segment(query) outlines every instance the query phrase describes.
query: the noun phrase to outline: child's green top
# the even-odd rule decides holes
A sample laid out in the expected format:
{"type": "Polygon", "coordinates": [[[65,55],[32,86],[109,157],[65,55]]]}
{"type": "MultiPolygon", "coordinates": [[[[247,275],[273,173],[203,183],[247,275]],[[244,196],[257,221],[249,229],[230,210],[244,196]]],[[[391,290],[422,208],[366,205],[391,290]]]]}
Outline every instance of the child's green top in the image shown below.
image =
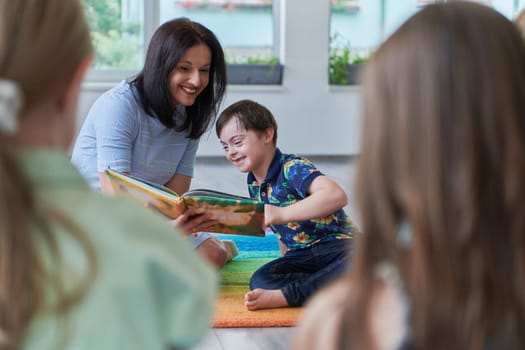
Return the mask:
{"type": "MultiPolygon", "coordinates": [[[[32,321],[24,339],[23,349],[40,350],[55,349],[64,335],[66,343],[62,349],[88,350],[141,349],[153,349],[164,350],[170,347],[185,348],[190,347],[206,336],[213,310],[217,283],[216,273],[194,251],[184,236],[171,228],[165,219],[148,209],[121,198],[110,198],[91,191],[86,182],[70,163],[66,154],[53,151],[24,151],[19,155],[19,159],[27,174],[33,182],[39,198],[69,217],[85,234],[95,250],[97,263],[96,278],[86,295],[72,310],[63,323],[55,313],[45,309],[32,321]]],[[[50,272],[63,274],[67,281],[73,281],[86,270],[86,260],[79,245],[57,227],[52,228],[58,240],[58,246],[63,255],[62,271],[47,260],[50,272]]],[[[47,299],[52,300],[55,296],[47,289],[47,299]]],[[[46,254],[41,250],[44,260],[46,254]]]]}

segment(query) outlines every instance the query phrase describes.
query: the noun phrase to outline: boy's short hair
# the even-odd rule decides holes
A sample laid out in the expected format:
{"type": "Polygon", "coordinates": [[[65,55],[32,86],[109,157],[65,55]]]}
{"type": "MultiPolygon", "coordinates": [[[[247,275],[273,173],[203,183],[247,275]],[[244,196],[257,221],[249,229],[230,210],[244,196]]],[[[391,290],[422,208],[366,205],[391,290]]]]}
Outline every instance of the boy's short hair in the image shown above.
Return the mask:
{"type": "Polygon", "coordinates": [[[235,117],[239,124],[247,130],[251,130],[263,132],[270,128],[274,129],[274,135],[272,140],[274,145],[276,145],[277,139],[277,123],[272,113],[264,106],[252,100],[244,99],[246,100],[241,100],[231,105],[221,112],[216,123],[216,133],[218,137],[220,137],[220,133],[227,122],[235,117]]]}

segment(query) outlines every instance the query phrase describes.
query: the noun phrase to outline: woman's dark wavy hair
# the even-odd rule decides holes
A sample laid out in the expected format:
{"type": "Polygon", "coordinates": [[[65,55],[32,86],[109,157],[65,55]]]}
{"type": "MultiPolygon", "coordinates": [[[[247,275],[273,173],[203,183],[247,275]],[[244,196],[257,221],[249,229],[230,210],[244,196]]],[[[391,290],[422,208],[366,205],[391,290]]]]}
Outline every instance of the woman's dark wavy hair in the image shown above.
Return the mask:
{"type": "Polygon", "coordinates": [[[177,18],[163,24],[156,30],[151,39],[142,71],[132,80],[132,84],[137,88],[140,102],[147,113],[157,118],[168,128],[172,128],[178,132],[189,131],[189,138],[198,139],[208,128],[217,114],[226,88],[226,67],[223,49],[215,35],[208,29],[202,25],[187,18],[177,18]],[[207,86],[199,95],[193,105],[186,107],[186,118],[179,126],[173,118],[174,107],[169,90],[169,78],[170,74],[186,51],[190,48],[201,43],[207,45],[211,52],[210,80],[207,86]]]}

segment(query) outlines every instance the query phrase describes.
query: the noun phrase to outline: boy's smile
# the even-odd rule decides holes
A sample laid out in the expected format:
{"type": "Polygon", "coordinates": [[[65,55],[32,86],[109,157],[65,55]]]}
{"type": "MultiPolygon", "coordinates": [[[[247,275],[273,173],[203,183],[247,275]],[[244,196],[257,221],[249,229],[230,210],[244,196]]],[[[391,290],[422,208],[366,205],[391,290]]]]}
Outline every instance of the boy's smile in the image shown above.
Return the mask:
{"type": "Polygon", "coordinates": [[[258,180],[261,176],[263,181],[275,151],[275,147],[272,141],[273,131],[259,132],[251,130],[246,130],[239,122],[237,118],[233,117],[223,127],[220,134],[220,141],[225,153],[226,158],[242,172],[252,172],[258,180]]]}

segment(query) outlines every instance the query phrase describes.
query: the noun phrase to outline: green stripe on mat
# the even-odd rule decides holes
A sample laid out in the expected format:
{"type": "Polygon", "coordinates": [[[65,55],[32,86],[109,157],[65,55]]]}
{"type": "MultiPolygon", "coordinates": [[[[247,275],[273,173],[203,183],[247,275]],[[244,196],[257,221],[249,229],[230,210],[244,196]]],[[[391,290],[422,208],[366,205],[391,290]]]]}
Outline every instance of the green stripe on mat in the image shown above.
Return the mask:
{"type": "Polygon", "coordinates": [[[252,311],[248,311],[244,305],[244,295],[249,289],[249,281],[251,276],[255,270],[264,264],[274,259],[272,258],[242,258],[242,259],[230,261],[220,272],[221,280],[221,285],[215,314],[212,321],[212,327],[219,328],[229,328],[270,327],[285,327],[294,326],[301,311],[301,308],[283,308],[252,311]]]}
{"type": "Polygon", "coordinates": [[[249,285],[249,281],[252,274],[256,270],[261,266],[274,259],[270,258],[263,259],[250,259],[234,260],[225,265],[220,271],[220,275],[221,285],[225,286],[232,285],[249,285]]]}

